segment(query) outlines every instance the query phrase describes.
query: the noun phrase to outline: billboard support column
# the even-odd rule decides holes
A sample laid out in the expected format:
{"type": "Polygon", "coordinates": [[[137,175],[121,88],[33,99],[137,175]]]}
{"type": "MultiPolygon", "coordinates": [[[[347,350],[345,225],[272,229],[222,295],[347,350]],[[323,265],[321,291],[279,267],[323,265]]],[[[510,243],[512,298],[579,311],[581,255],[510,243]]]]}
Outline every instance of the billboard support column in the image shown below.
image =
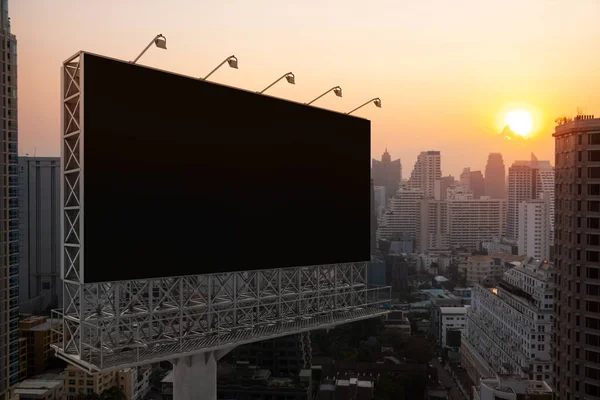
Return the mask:
{"type": "Polygon", "coordinates": [[[183,357],[173,360],[173,398],[179,400],[197,400],[200,393],[203,399],[210,400],[217,400],[217,361],[231,351],[235,347],[231,347],[220,350],[201,353],[183,357]]]}

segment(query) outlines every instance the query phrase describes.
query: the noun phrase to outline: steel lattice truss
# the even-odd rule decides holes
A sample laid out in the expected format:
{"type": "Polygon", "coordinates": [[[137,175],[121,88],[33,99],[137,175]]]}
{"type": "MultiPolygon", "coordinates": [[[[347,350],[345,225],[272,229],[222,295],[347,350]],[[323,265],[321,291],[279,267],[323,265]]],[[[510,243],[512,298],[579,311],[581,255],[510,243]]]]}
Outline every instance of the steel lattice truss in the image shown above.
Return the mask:
{"type": "Polygon", "coordinates": [[[220,349],[260,340],[322,328],[385,314],[380,304],[390,300],[390,287],[369,288],[367,280],[367,263],[354,263],[165,278],[104,283],[84,283],[83,248],[83,117],[83,56],[79,53],[64,62],[62,76],[63,97],[62,106],[62,202],[64,209],[61,230],[63,234],[62,270],[64,286],[63,309],[54,311],[54,318],[62,318],[64,324],[55,331],[54,347],[60,357],[89,371],[106,371],[220,349]]]}

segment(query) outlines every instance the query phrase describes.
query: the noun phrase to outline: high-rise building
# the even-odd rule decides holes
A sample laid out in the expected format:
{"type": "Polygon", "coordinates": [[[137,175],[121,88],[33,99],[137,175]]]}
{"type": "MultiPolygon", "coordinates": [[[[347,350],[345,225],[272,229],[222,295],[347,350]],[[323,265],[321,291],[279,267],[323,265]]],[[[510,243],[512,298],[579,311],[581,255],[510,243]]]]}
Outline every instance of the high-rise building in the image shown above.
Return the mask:
{"type": "Polygon", "coordinates": [[[471,171],[469,167],[465,167],[460,175],[459,179],[460,185],[461,186],[463,187],[465,191],[471,191],[471,171]]]}
{"type": "Polygon", "coordinates": [[[370,185],[370,214],[371,219],[370,224],[371,231],[370,232],[370,242],[371,254],[377,249],[376,242],[377,218],[375,200],[375,193],[373,184],[373,180],[371,178],[370,185]]]}
{"type": "Polygon", "coordinates": [[[408,181],[408,188],[415,190],[419,190],[423,192],[424,197],[435,197],[435,181],[441,178],[441,156],[439,151],[426,151],[420,153],[416,162],[415,163],[414,168],[408,181]]]}
{"type": "Polygon", "coordinates": [[[421,199],[418,226],[420,233],[416,243],[419,252],[424,253],[433,250],[442,250],[449,249],[450,243],[448,209],[448,201],[439,201],[432,198],[421,199]]]}
{"type": "Polygon", "coordinates": [[[401,160],[399,159],[392,161],[391,157],[386,148],[386,149],[382,156],[381,161],[372,158],[372,169],[371,173],[374,186],[384,186],[386,189],[386,195],[389,200],[397,191],[402,180],[402,169],[401,160]]]}
{"type": "Polygon", "coordinates": [[[16,37],[10,32],[10,21],[8,15],[8,1],[1,1],[0,6],[0,29],[2,61],[1,62],[3,79],[1,83],[2,100],[0,118],[1,122],[0,133],[1,140],[0,153],[1,160],[0,189],[0,206],[1,210],[0,243],[2,257],[0,259],[0,399],[5,399],[9,397],[8,387],[17,383],[19,374],[19,334],[18,330],[19,306],[19,258],[18,185],[18,152],[17,113],[17,46],[16,37]]]}
{"type": "MultiPolygon", "coordinates": [[[[548,200],[548,204],[549,210],[548,214],[549,218],[549,237],[553,247],[554,239],[555,207],[555,170],[552,166],[549,161],[537,161],[535,158],[537,172],[537,198],[544,198],[548,200]]],[[[536,157],[532,153],[532,158],[536,157]]]]}
{"type": "Polygon", "coordinates": [[[404,238],[416,240],[419,230],[417,229],[419,218],[420,202],[423,197],[423,192],[419,190],[414,190],[402,188],[389,200],[389,205],[388,209],[381,219],[378,228],[378,237],[386,239],[404,238]]]}
{"type": "Polygon", "coordinates": [[[450,236],[450,245],[455,248],[464,247],[470,249],[476,249],[479,242],[489,240],[494,237],[503,236],[506,229],[506,203],[504,200],[492,199],[486,197],[478,199],[457,199],[448,201],[448,209],[450,236]]]}
{"type": "Polygon", "coordinates": [[[435,200],[446,200],[447,196],[447,192],[448,188],[455,186],[457,183],[453,176],[449,175],[450,176],[445,176],[435,180],[434,185],[434,196],[435,200]]]}
{"type": "MultiPolygon", "coordinates": [[[[531,161],[517,161],[509,168],[508,191],[507,236],[512,239],[518,239],[519,227],[519,204],[528,200],[541,198],[543,192],[549,200],[549,204],[550,210],[553,215],[554,207],[554,169],[548,161],[538,161],[536,157],[532,154],[531,161]]],[[[553,238],[553,232],[554,218],[551,214],[550,219],[550,237],[553,238]]]]}
{"type": "Polygon", "coordinates": [[[473,193],[461,185],[454,185],[456,186],[451,186],[447,188],[446,200],[450,201],[454,201],[461,200],[461,201],[468,200],[474,200],[473,193]]]}
{"type": "MultiPolygon", "coordinates": [[[[451,248],[465,247],[471,249],[477,249],[480,242],[490,240],[494,237],[503,236],[506,228],[506,204],[504,200],[491,199],[485,196],[479,199],[473,199],[472,192],[466,192],[461,184],[447,189],[446,200],[441,201],[430,198],[423,198],[419,203],[418,218],[415,222],[417,231],[416,242],[417,251],[422,253],[434,250],[447,250],[451,248]]],[[[405,207],[402,220],[410,220],[409,213],[413,211],[405,207]]],[[[388,220],[393,222],[393,218],[399,219],[399,215],[389,215],[388,220]]]]}
{"type": "Polygon", "coordinates": [[[531,379],[550,381],[552,372],[551,345],[551,336],[553,305],[554,269],[552,265],[544,261],[529,258],[505,272],[502,280],[493,289],[476,283],[472,292],[471,306],[467,311],[467,328],[462,341],[461,356],[461,363],[466,369],[473,382],[478,382],[480,378],[489,376],[491,372],[500,375],[509,374],[531,379]]]}
{"type": "Polygon", "coordinates": [[[19,276],[20,312],[37,314],[44,313],[62,303],[62,288],[60,278],[60,158],[48,157],[19,157],[19,202],[20,272],[19,276]]]}
{"type": "Polygon", "coordinates": [[[483,175],[481,171],[470,171],[470,189],[472,192],[475,199],[478,199],[486,195],[485,180],[483,175]]]}
{"type": "Polygon", "coordinates": [[[501,153],[489,153],[488,159],[485,171],[485,194],[493,199],[506,199],[506,174],[505,167],[501,153]]]}
{"type": "Polygon", "coordinates": [[[387,201],[386,190],[385,186],[374,186],[373,189],[374,195],[374,199],[375,213],[378,218],[383,214],[387,206],[387,201]]]}
{"type": "Polygon", "coordinates": [[[535,170],[531,168],[530,162],[526,161],[517,161],[509,168],[508,181],[508,204],[507,227],[507,236],[512,239],[518,239],[518,226],[519,206],[522,202],[536,198],[536,177],[535,170]]]}
{"type": "Polygon", "coordinates": [[[555,127],[556,189],[556,227],[554,260],[557,269],[553,348],[554,370],[554,387],[558,399],[596,399],[600,397],[600,119],[592,116],[579,116],[570,121],[566,121],[555,127]]]}
{"type": "Polygon", "coordinates": [[[526,254],[541,260],[549,260],[550,256],[550,249],[552,244],[551,231],[551,219],[550,198],[542,198],[540,199],[533,199],[525,201],[518,205],[518,218],[519,222],[518,241],[518,254],[526,254]]]}

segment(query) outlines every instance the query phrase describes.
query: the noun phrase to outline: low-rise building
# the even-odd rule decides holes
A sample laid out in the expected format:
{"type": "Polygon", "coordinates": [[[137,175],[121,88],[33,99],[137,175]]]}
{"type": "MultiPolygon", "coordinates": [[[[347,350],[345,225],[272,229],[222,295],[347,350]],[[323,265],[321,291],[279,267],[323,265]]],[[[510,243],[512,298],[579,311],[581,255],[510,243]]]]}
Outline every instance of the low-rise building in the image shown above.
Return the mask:
{"type": "Polygon", "coordinates": [[[149,390],[149,381],[152,370],[152,365],[147,365],[139,367],[129,368],[122,370],[103,373],[88,373],[70,365],[65,370],[65,394],[67,400],[76,400],[78,395],[102,394],[106,390],[113,387],[117,387],[122,390],[127,400],[140,400],[149,390]]]}
{"type": "Polygon", "coordinates": [[[471,379],[476,382],[480,377],[489,375],[489,368],[480,362],[476,365],[470,364],[477,358],[475,354],[480,355],[496,374],[509,374],[537,380],[549,380],[551,376],[551,334],[553,311],[554,267],[546,262],[532,259],[515,266],[504,274],[504,279],[498,283],[497,287],[492,288],[476,285],[473,294],[472,306],[467,313],[467,327],[463,340],[462,363],[470,374],[471,379]]]}
{"type": "Polygon", "coordinates": [[[491,254],[487,256],[481,255],[470,256],[459,265],[459,271],[465,276],[467,283],[471,285],[476,283],[483,284],[488,284],[496,282],[502,279],[504,272],[517,265],[528,257],[524,255],[516,255],[500,252],[491,254]]]}
{"type": "Polygon", "coordinates": [[[67,400],[76,400],[78,395],[83,395],[100,394],[105,390],[110,388],[116,386],[116,376],[115,372],[98,373],[90,374],[72,365],[68,365],[65,370],[65,382],[64,387],[67,400]]]}
{"type": "Polygon", "coordinates": [[[516,240],[509,239],[504,237],[494,237],[490,240],[479,242],[479,250],[486,250],[488,254],[500,253],[504,253],[516,255],[519,254],[518,249],[518,244],[516,240]]]}
{"type": "Polygon", "coordinates": [[[459,267],[460,272],[464,275],[468,284],[472,285],[476,283],[480,283],[501,278],[502,271],[500,267],[494,264],[492,257],[483,255],[476,255],[468,258],[465,263],[461,264],[459,267]]]}
{"type": "Polygon", "coordinates": [[[478,386],[473,386],[473,400],[552,400],[552,390],[548,384],[544,381],[524,379],[518,376],[494,376],[480,379],[478,386]]]}
{"type": "MultiPolygon", "coordinates": [[[[312,381],[310,369],[302,369],[294,378],[288,377],[273,377],[270,370],[259,368],[247,362],[237,362],[234,366],[220,361],[218,365],[217,378],[217,398],[222,399],[246,399],[277,400],[281,399],[292,400],[309,400],[311,396],[312,381]]],[[[173,369],[161,380],[162,400],[173,400],[173,369]]]]}
{"type": "Polygon", "coordinates": [[[129,368],[118,371],[116,376],[117,386],[122,390],[125,395],[127,400],[138,400],[144,397],[150,389],[150,376],[153,370],[152,365],[144,365],[144,366],[129,368]]]}
{"type": "Polygon", "coordinates": [[[19,320],[19,333],[20,337],[26,340],[22,343],[24,351],[20,350],[21,354],[25,353],[27,360],[27,376],[30,377],[43,373],[47,368],[50,360],[53,356],[54,352],[50,346],[52,338],[52,325],[58,323],[44,316],[29,316],[19,320]]]}
{"type": "Polygon", "coordinates": [[[466,328],[466,315],[467,309],[471,306],[466,306],[462,307],[440,307],[440,320],[439,324],[440,328],[438,335],[440,339],[439,343],[446,358],[453,361],[458,361],[461,338],[466,328]]]}
{"type": "Polygon", "coordinates": [[[372,400],[374,397],[374,383],[372,380],[362,379],[359,377],[348,377],[350,378],[334,379],[326,379],[320,384],[316,399],[321,400],[347,399],[366,400],[372,400]]]}
{"type": "Polygon", "coordinates": [[[384,322],[385,327],[391,329],[396,329],[410,336],[411,334],[411,324],[409,320],[406,316],[404,311],[396,310],[386,315],[384,322]]]}
{"type": "MultiPolygon", "coordinates": [[[[429,370],[426,364],[416,364],[403,362],[394,357],[384,357],[376,362],[367,362],[335,360],[327,358],[315,359],[312,368],[319,371],[321,375],[321,382],[331,385],[337,380],[349,380],[356,377],[358,381],[370,381],[374,382],[374,389],[376,393],[381,379],[390,379],[397,382],[403,380],[408,377],[408,381],[414,384],[404,387],[404,396],[398,395],[398,398],[415,399],[420,399],[424,398],[426,388],[415,384],[419,382],[426,382],[429,374],[429,370]],[[416,378],[415,382],[410,381],[412,377],[416,378]]],[[[335,392],[335,387],[331,387],[319,394],[315,400],[332,400],[345,399],[358,400],[362,398],[350,397],[344,397],[335,392]],[[335,393],[335,397],[320,397],[330,393],[335,393]]],[[[366,388],[371,386],[365,384],[366,388]]]]}
{"type": "Polygon", "coordinates": [[[463,308],[471,303],[470,291],[459,292],[465,296],[455,294],[443,289],[423,289],[421,292],[430,304],[430,331],[440,344],[442,340],[442,323],[442,308],[451,307],[463,308]]]}
{"type": "Polygon", "coordinates": [[[19,383],[14,390],[14,393],[18,395],[20,400],[63,400],[64,394],[64,381],[59,379],[44,379],[37,378],[33,379],[27,379],[19,383]]]}
{"type": "Polygon", "coordinates": [[[502,252],[498,252],[490,254],[495,264],[501,267],[503,273],[508,270],[524,261],[529,258],[527,255],[523,255],[513,254],[502,252]]]}

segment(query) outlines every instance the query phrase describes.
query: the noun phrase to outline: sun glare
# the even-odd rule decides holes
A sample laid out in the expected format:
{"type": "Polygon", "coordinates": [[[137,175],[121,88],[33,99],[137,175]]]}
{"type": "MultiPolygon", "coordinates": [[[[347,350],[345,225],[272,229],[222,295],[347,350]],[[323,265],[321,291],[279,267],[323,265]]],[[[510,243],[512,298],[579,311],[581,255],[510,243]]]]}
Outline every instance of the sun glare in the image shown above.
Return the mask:
{"type": "Polygon", "coordinates": [[[521,136],[526,137],[530,134],[533,128],[533,118],[532,114],[528,111],[521,109],[508,111],[505,116],[505,125],[508,125],[512,131],[521,136]]]}

